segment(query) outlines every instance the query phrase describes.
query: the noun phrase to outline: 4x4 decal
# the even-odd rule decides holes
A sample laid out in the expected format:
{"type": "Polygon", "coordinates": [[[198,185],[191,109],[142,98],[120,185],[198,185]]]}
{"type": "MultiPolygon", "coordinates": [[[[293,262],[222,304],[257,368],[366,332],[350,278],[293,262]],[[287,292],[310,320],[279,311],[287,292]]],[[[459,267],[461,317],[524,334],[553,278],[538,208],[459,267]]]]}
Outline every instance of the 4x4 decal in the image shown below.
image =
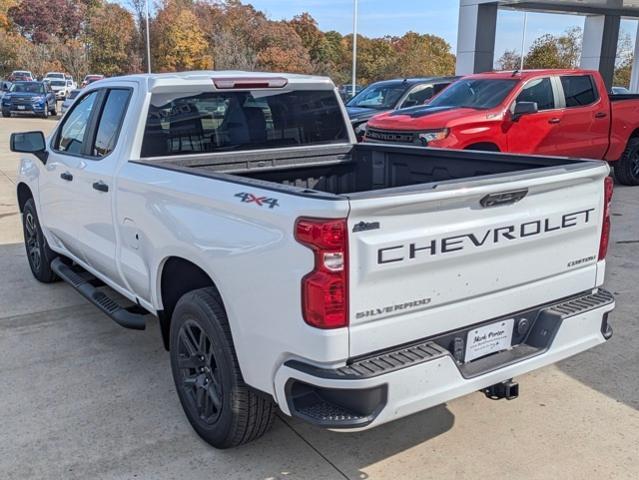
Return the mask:
{"type": "Polygon", "coordinates": [[[251,193],[242,192],[235,194],[235,198],[236,197],[240,198],[243,203],[254,203],[261,207],[267,205],[271,209],[275,207],[279,206],[278,200],[275,198],[270,198],[263,196],[259,197],[251,193]]]}

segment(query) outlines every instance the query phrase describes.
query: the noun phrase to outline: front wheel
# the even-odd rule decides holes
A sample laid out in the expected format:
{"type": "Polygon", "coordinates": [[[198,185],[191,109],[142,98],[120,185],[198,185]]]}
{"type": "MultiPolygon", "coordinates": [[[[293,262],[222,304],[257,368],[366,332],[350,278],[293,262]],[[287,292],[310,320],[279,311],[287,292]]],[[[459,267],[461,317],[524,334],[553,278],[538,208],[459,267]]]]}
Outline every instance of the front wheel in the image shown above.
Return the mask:
{"type": "Polygon", "coordinates": [[[55,259],[58,255],[50,249],[44,236],[40,226],[33,199],[28,199],[24,206],[22,218],[23,222],[23,228],[26,251],[30,268],[35,278],[41,282],[46,283],[50,283],[56,281],[57,277],[50,267],[51,261],[55,259]]]}
{"type": "Polygon", "coordinates": [[[639,138],[633,138],[629,140],[626,149],[619,160],[614,165],[614,171],[615,177],[622,185],[635,186],[639,185],[639,138]]]}
{"type": "Polygon", "coordinates": [[[212,446],[223,449],[238,446],[261,437],[271,426],[275,408],[271,397],[251,389],[243,380],[234,348],[227,317],[218,294],[213,288],[203,288],[185,294],[179,301],[172,316],[170,338],[170,352],[172,372],[179,398],[187,418],[197,433],[212,446]]]}

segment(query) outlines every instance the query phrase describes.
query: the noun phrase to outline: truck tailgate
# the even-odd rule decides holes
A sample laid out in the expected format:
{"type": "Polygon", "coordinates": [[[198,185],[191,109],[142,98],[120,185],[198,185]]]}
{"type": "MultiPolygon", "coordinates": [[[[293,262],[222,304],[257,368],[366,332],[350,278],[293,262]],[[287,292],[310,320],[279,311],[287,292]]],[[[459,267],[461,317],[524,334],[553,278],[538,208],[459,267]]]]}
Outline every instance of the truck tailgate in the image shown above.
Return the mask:
{"type": "Polygon", "coordinates": [[[591,289],[596,286],[598,251],[602,225],[604,180],[609,168],[601,162],[577,162],[569,167],[550,168],[514,175],[499,175],[472,180],[465,184],[459,181],[424,186],[422,190],[402,191],[377,197],[352,195],[349,218],[350,298],[350,356],[354,357],[467,326],[591,289]]]}

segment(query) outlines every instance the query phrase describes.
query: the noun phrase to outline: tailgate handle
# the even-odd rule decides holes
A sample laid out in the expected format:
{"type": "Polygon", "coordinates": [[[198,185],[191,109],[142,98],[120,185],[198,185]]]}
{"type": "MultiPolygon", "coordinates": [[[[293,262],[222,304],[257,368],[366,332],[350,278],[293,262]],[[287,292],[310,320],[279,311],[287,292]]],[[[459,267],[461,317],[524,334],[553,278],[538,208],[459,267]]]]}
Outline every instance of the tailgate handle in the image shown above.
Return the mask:
{"type": "Polygon", "coordinates": [[[483,197],[480,201],[481,207],[491,207],[503,205],[512,204],[517,202],[524,198],[528,194],[528,189],[522,189],[516,190],[489,194],[483,197]]]}

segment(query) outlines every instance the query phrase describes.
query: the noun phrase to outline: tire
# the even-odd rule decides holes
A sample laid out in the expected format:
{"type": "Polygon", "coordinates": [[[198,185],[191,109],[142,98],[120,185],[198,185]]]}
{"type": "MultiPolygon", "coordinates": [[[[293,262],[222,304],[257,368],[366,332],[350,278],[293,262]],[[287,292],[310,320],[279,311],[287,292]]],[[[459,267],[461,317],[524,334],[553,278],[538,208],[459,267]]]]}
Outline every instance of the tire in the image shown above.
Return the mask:
{"type": "Polygon", "coordinates": [[[59,279],[51,269],[50,264],[58,255],[50,249],[42,232],[33,199],[29,199],[25,204],[22,215],[24,238],[28,261],[32,272],[35,278],[41,282],[46,283],[51,283],[59,279]]]}
{"type": "Polygon", "coordinates": [[[614,164],[614,173],[616,178],[622,185],[635,186],[639,185],[639,138],[631,138],[628,143],[626,148],[620,159],[614,164]]]}
{"type": "Polygon", "coordinates": [[[48,105],[45,105],[44,111],[43,112],[40,116],[41,118],[46,119],[48,118],[50,112],[49,111],[48,105]]]}
{"type": "Polygon", "coordinates": [[[53,108],[50,112],[52,116],[57,116],[57,100],[56,103],[55,102],[53,108]]]}
{"type": "Polygon", "coordinates": [[[179,398],[187,418],[194,429],[208,444],[220,449],[235,447],[260,438],[270,427],[273,420],[275,408],[272,398],[265,394],[252,390],[243,380],[237,359],[226,314],[216,291],[213,287],[199,289],[187,293],[179,300],[172,316],[170,336],[170,351],[172,372],[179,398]]]}
{"type": "Polygon", "coordinates": [[[1,116],[6,117],[10,118],[11,116],[11,112],[9,111],[4,111],[3,109],[2,114],[3,115],[1,116]]]}

